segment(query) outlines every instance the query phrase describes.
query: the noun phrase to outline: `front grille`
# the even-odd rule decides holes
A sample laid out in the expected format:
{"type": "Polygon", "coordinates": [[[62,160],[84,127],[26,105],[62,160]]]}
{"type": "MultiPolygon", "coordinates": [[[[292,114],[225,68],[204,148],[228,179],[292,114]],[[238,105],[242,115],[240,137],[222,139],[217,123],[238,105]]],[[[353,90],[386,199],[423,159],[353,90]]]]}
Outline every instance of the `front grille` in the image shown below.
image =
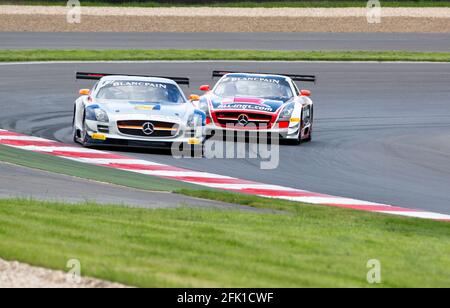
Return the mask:
{"type": "Polygon", "coordinates": [[[238,125],[240,117],[244,115],[248,117],[248,122],[247,126],[262,128],[266,128],[270,127],[273,119],[271,115],[243,112],[239,113],[240,112],[218,112],[215,114],[218,124],[225,128],[228,125],[238,125]]]}
{"type": "Polygon", "coordinates": [[[119,132],[126,135],[142,137],[155,138],[161,138],[165,137],[167,138],[174,137],[178,134],[179,128],[179,124],[157,121],[127,120],[129,121],[118,121],[117,124],[119,132]],[[153,133],[149,134],[144,133],[144,126],[146,123],[150,123],[153,129],[153,133]]]}

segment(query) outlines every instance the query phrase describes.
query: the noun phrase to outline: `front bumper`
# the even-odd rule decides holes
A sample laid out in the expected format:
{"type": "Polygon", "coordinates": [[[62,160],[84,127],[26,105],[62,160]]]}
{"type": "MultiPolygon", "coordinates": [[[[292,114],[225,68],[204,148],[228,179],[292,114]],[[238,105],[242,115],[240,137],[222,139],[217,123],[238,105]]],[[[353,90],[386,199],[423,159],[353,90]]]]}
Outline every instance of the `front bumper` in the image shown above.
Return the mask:
{"type": "Polygon", "coordinates": [[[86,127],[87,131],[85,137],[84,144],[90,146],[114,146],[123,147],[146,148],[168,148],[179,145],[199,145],[203,144],[206,138],[203,126],[196,129],[187,129],[183,127],[180,129],[177,135],[169,137],[154,137],[144,137],[122,134],[117,128],[116,123],[111,123],[105,126],[105,123],[99,123],[96,121],[92,121],[86,120],[86,127]],[[107,131],[99,129],[101,127],[107,127],[107,131]]]}
{"type": "Polygon", "coordinates": [[[264,134],[272,136],[278,136],[282,139],[293,140],[298,138],[298,134],[301,127],[300,123],[288,128],[278,128],[278,127],[267,129],[258,129],[232,128],[228,128],[212,124],[207,125],[205,129],[207,136],[218,135],[216,134],[221,134],[225,136],[230,133],[237,135],[243,134],[251,136],[254,135],[264,135],[264,134]]]}
{"type": "Polygon", "coordinates": [[[182,138],[167,140],[147,140],[129,139],[119,138],[109,135],[94,133],[88,133],[85,140],[85,145],[90,146],[121,147],[144,148],[167,149],[179,145],[201,145],[204,141],[204,137],[200,138],[182,138]]]}

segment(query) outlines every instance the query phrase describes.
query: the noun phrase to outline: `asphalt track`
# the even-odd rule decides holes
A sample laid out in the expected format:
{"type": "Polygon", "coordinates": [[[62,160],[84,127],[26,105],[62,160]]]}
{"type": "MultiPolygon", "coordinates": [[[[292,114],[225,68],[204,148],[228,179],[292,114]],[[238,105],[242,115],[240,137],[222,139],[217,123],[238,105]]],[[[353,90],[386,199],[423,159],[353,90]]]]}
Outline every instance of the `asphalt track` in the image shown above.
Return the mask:
{"type": "Polygon", "coordinates": [[[73,73],[77,70],[105,72],[188,76],[192,78],[192,89],[186,89],[187,94],[194,91],[201,84],[211,82],[209,72],[214,69],[223,69],[313,74],[318,75],[318,83],[302,85],[312,90],[315,103],[316,124],[314,142],[300,146],[281,145],[280,166],[273,170],[261,170],[259,159],[176,159],[164,152],[138,151],[128,151],[126,155],[187,168],[251,180],[375,202],[450,214],[450,85],[450,64],[432,63],[261,63],[250,62],[242,63],[203,63],[125,63],[41,64],[31,65],[25,64],[0,66],[0,127],[25,133],[70,143],[73,101],[77,96],[78,89],[90,86],[89,82],[75,82],[73,73]]]}
{"type": "Polygon", "coordinates": [[[390,33],[26,33],[7,33],[0,33],[0,49],[131,49],[212,49],[265,50],[369,50],[373,51],[382,50],[394,50],[446,52],[450,52],[450,34],[390,33]]]}

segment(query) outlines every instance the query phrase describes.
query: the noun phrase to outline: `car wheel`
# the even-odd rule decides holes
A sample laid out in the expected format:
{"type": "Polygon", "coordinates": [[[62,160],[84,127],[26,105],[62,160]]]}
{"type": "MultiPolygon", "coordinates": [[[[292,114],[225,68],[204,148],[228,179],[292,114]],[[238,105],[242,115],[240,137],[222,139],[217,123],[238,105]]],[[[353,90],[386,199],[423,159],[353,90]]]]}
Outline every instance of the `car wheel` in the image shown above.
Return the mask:
{"type": "Polygon", "coordinates": [[[74,111],[73,115],[72,128],[73,139],[74,143],[79,143],[78,136],[78,131],[75,124],[76,118],[76,106],[74,106],[74,111]]]}
{"type": "Polygon", "coordinates": [[[85,147],[87,144],[87,129],[85,115],[83,115],[82,125],[82,129],[78,131],[76,130],[74,131],[76,140],[78,141],[75,141],[85,147]]]}
{"type": "Polygon", "coordinates": [[[308,133],[308,138],[305,139],[301,142],[310,142],[312,141],[313,129],[314,109],[311,109],[311,117],[310,121],[311,125],[308,133]]]}
{"type": "Polygon", "coordinates": [[[307,138],[301,141],[304,142],[311,142],[312,140],[312,126],[310,129],[308,138],[307,138]]]}
{"type": "Polygon", "coordinates": [[[78,139],[78,131],[75,126],[74,128],[73,126],[73,142],[76,143],[80,143],[78,139]]]}

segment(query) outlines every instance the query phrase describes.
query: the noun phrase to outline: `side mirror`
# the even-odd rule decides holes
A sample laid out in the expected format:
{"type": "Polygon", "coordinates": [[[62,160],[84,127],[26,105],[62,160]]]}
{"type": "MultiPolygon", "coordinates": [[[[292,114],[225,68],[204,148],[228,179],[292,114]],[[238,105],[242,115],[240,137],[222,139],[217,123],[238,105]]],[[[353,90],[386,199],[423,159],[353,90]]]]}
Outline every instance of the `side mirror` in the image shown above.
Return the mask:
{"type": "Polygon", "coordinates": [[[79,93],[81,96],[85,96],[90,95],[90,90],[88,89],[81,89],[79,92],[79,93]]]}
{"type": "Polygon", "coordinates": [[[192,94],[191,96],[190,94],[189,100],[192,101],[198,101],[200,100],[200,96],[198,95],[192,94]]]}
{"type": "Polygon", "coordinates": [[[307,90],[301,90],[300,92],[300,96],[305,96],[310,97],[311,95],[311,91],[307,90]]]}
{"type": "Polygon", "coordinates": [[[211,90],[210,86],[208,85],[204,85],[200,86],[199,90],[205,92],[207,92],[211,90]]]}

